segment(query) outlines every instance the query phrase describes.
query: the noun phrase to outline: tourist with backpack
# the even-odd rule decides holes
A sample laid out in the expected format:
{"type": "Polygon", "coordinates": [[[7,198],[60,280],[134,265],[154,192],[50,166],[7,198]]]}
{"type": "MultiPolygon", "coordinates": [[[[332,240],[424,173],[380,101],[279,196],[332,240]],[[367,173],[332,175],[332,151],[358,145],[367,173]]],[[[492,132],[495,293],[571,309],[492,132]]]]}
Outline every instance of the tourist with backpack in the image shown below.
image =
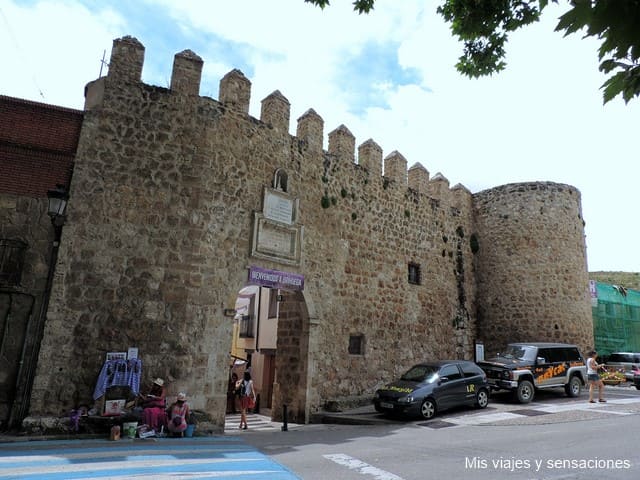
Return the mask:
{"type": "Polygon", "coordinates": [[[240,384],[240,402],[241,412],[240,429],[248,429],[246,413],[248,409],[254,408],[256,399],[253,381],[252,380],[249,371],[245,371],[244,374],[243,379],[240,384]]]}

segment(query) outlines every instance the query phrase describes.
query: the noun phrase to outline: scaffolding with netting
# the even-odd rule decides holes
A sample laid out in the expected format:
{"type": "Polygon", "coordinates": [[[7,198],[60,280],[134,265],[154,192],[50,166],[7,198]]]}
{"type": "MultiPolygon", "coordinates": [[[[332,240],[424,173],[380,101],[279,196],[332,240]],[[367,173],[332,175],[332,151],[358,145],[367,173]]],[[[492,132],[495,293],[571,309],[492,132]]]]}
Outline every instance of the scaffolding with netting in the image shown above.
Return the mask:
{"type": "Polygon", "coordinates": [[[594,327],[594,335],[595,347],[599,355],[603,356],[615,352],[640,352],[640,291],[629,289],[622,286],[595,282],[591,282],[592,300],[592,312],[594,327]]]}

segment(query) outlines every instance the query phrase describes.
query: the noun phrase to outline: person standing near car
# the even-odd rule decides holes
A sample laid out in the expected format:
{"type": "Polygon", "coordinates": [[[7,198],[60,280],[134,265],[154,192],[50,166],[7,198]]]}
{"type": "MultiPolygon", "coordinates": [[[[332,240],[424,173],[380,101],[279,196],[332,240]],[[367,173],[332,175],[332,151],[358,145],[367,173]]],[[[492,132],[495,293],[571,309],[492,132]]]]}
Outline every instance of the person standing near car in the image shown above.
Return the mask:
{"type": "Polygon", "coordinates": [[[604,382],[599,378],[598,369],[603,366],[596,362],[597,351],[593,350],[589,352],[587,362],[587,375],[590,386],[589,387],[589,403],[596,403],[592,396],[596,386],[598,389],[598,396],[599,402],[605,403],[604,394],[604,382]]]}

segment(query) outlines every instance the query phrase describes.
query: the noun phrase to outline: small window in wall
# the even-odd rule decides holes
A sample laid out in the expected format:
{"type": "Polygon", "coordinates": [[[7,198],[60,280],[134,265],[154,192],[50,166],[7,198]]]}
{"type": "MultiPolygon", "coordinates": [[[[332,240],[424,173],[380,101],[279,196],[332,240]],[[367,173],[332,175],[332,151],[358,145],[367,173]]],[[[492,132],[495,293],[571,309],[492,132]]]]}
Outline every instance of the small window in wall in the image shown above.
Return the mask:
{"type": "Polygon", "coordinates": [[[269,289],[269,307],[268,318],[278,318],[278,300],[280,296],[279,294],[279,290],[275,289],[269,289]]]}
{"type": "Polygon", "coordinates": [[[348,353],[352,355],[364,355],[364,335],[350,335],[349,340],[348,353]]]}
{"type": "Polygon", "coordinates": [[[253,315],[242,315],[239,321],[239,338],[254,338],[253,327],[253,315]]]}
{"type": "Polygon", "coordinates": [[[21,277],[23,269],[25,253],[28,244],[19,240],[5,239],[0,239],[0,285],[11,286],[19,286],[21,281],[21,277]]]}
{"type": "Polygon", "coordinates": [[[274,189],[286,192],[288,191],[288,176],[285,170],[279,168],[274,172],[273,187],[274,189]]]}
{"type": "Polygon", "coordinates": [[[256,298],[254,294],[249,298],[249,302],[247,310],[247,314],[241,316],[239,323],[239,338],[254,338],[254,319],[256,316],[256,298]]]}
{"type": "Polygon", "coordinates": [[[408,263],[408,284],[419,285],[421,284],[421,269],[419,264],[412,262],[408,263]]]}

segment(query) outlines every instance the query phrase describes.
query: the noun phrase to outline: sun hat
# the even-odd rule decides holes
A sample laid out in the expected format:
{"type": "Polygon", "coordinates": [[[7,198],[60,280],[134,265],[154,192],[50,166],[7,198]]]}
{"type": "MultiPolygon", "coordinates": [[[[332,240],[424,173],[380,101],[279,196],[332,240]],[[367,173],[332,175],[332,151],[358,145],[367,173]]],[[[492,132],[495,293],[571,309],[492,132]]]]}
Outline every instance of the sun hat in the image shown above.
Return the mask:
{"type": "Polygon", "coordinates": [[[152,382],[155,384],[159,386],[163,386],[164,384],[164,382],[162,378],[157,378],[152,382]]]}
{"type": "Polygon", "coordinates": [[[182,400],[182,401],[186,400],[186,394],[184,392],[180,392],[177,396],[177,400],[179,401],[182,400]]]}

